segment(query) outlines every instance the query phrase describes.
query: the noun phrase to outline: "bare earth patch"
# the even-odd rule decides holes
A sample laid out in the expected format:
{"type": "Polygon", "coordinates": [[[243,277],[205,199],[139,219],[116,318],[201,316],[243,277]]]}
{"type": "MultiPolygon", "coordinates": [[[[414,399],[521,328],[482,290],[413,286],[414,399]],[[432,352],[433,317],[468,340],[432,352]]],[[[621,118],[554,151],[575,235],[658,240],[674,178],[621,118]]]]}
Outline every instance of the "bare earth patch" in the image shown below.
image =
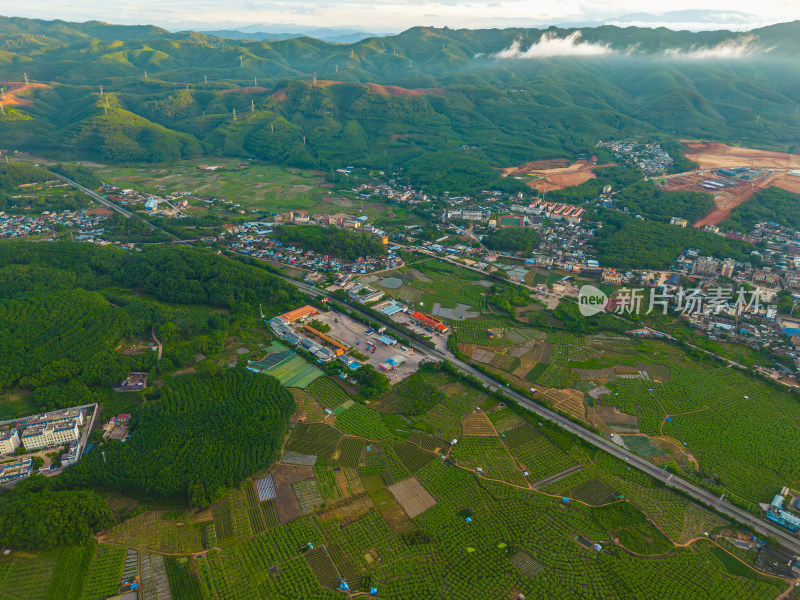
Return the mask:
{"type": "Polygon", "coordinates": [[[701,169],[725,167],[747,166],[773,168],[796,169],[800,168],[800,155],[769,151],[727,146],[726,144],[715,142],[704,142],[681,140],[686,149],[685,157],[699,163],[701,169]]]}
{"type": "Polygon", "coordinates": [[[413,518],[424,512],[436,504],[435,500],[420,483],[416,478],[411,477],[402,481],[389,486],[389,490],[405,511],[409,517],[413,518]]]}

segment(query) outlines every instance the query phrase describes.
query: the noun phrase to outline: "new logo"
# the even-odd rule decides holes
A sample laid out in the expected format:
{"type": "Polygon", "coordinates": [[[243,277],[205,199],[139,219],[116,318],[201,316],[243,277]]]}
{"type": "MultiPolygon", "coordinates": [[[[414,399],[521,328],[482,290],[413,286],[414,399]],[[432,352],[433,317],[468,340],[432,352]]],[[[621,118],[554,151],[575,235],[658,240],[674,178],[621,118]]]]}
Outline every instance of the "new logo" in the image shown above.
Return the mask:
{"type": "Polygon", "coordinates": [[[608,301],[607,295],[601,290],[591,285],[584,285],[580,288],[578,297],[579,311],[583,316],[588,317],[605,311],[608,301]]]}

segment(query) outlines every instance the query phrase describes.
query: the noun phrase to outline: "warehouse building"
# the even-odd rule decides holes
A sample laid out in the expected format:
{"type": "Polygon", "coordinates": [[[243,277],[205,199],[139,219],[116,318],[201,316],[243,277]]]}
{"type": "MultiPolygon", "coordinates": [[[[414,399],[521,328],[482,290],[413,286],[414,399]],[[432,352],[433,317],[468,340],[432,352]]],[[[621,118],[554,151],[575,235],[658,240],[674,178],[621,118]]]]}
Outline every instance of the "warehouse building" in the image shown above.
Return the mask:
{"type": "Polygon", "coordinates": [[[417,311],[411,314],[410,317],[418,326],[431,330],[438,333],[446,333],[449,331],[449,327],[440,320],[434,317],[417,311]]]}

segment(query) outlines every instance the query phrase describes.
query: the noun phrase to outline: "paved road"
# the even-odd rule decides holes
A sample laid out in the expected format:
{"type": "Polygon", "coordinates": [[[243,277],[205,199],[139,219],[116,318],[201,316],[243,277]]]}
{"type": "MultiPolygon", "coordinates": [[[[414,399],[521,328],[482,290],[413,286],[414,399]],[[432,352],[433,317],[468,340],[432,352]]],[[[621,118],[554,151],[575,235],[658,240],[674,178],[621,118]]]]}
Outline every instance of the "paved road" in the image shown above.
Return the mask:
{"type": "MultiPolygon", "coordinates": [[[[101,204],[117,212],[127,219],[136,216],[132,213],[124,209],[120,206],[104,198],[96,192],[58,173],[52,172],[58,178],[75,187],[101,204]]],[[[155,229],[157,227],[145,221],[151,228],[155,229]]]]}
{"type": "MultiPolygon", "coordinates": [[[[477,378],[492,390],[499,389],[529,410],[555,423],[589,443],[628,463],[632,467],[644,472],[668,486],[682,491],[697,501],[706,505],[761,534],[777,540],[780,545],[800,556],[800,538],[720,498],[708,491],[676,476],[604,438],[574,423],[560,414],[534,402],[522,395],[504,386],[470,365],[454,357],[451,353],[432,349],[411,339],[409,344],[417,350],[439,359],[448,361],[464,372],[477,378]]],[[[310,295],[317,296],[328,295],[323,291],[313,289],[304,283],[284,277],[286,281],[298,287],[310,295]]],[[[405,337],[403,331],[387,326],[387,330],[401,337],[405,337]]],[[[360,312],[357,306],[349,305],[350,310],[360,312]]]]}

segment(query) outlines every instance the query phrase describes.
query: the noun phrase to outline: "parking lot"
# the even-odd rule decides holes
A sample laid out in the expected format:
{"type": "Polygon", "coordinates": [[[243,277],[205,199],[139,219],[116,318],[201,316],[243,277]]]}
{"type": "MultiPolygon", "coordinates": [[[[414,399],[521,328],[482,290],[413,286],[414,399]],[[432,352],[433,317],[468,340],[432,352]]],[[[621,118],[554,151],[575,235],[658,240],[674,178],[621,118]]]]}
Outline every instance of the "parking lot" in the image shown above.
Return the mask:
{"type": "Polygon", "coordinates": [[[365,334],[369,327],[363,324],[337,312],[332,311],[319,314],[314,318],[331,326],[331,331],[326,334],[331,337],[369,357],[368,363],[380,372],[384,372],[378,365],[385,360],[398,355],[404,358],[405,362],[395,369],[385,373],[391,382],[395,383],[417,371],[419,363],[427,356],[400,343],[389,347],[378,339],[382,335],[375,331],[371,334],[365,334]],[[374,345],[368,347],[367,342],[374,345]]]}

